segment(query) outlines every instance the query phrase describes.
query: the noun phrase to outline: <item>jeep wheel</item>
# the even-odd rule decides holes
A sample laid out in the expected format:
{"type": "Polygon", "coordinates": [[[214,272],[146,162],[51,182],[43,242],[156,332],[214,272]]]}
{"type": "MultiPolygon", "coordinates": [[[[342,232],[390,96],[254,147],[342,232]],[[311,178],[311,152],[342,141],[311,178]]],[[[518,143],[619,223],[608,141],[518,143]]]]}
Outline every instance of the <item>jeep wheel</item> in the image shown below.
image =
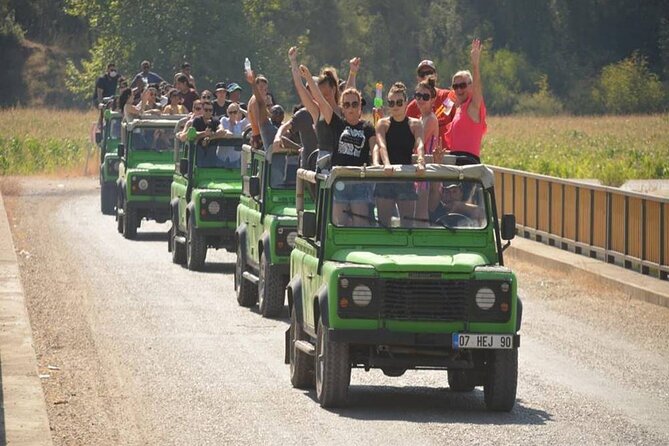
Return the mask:
{"type": "Polygon", "coordinates": [[[178,222],[173,215],[169,236],[169,240],[173,263],[183,265],[186,261],[186,247],[182,243],[178,243],[176,239],[179,234],[178,227],[178,222]]]}
{"type": "Polygon", "coordinates": [[[514,406],[516,398],[518,363],[518,353],[517,348],[507,350],[494,350],[490,351],[488,357],[486,375],[484,387],[484,398],[487,409],[494,411],[511,411],[514,406]]]}
{"type": "Polygon", "coordinates": [[[136,238],[137,232],[137,216],[136,211],[131,209],[126,206],[124,209],[124,212],[122,226],[123,236],[127,239],[132,239],[136,238]]]}
{"type": "Polygon", "coordinates": [[[302,328],[297,319],[296,309],[294,305],[291,312],[291,322],[289,330],[290,338],[289,352],[290,366],[290,379],[293,386],[300,389],[309,389],[314,387],[313,362],[311,357],[295,347],[295,342],[299,340],[308,340],[308,336],[303,332],[302,328]]]}
{"type": "Polygon", "coordinates": [[[279,316],[283,310],[284,304],[284,288],[282,285],[282,277],[270,264],[264,251],[260,258],[260,266],[258,288],[258,302],[261,315],[266,318],[279,316]]]}
{"type": "Polygon", "coordinates": [[[473,383],[472,375],[472,371],[468,370],[457,369],[455,370],[448,370],[448,381],[450,390],[454,392],[470,392],[474,390],[475,386],[473,383]]]}
{"type": "Polygon", "coordinates": [[[103,215],[114,215],[114,208],[116,199],[115,194],[116,186],[103,183],[101,187],[101,211],[103,215]]]}
{"type": "Polygon", "coordinates": [[[207,251],[206,242],[205,238],[200,234],[199,234],[195,225],[195,219],[194,214],[190,214],[188,222],[186,248],[186,261],[188,269],[192,271],[199,271],[203,268],[207,251]]]}
{"type": "Polygon", "coordinates": [[[121,201],[121,197],[118,193],[117,196],[117,204],[116,208],[117,208],[116,214],[117,228],[118,233],[121,234],[123,233],[123,217],[119,214],[119,210],[123,209],[122,203],[121,201]]]}
{"type": "Polygon", "coordinates": [[[316,396],[321,406],[325,408],[336,407],[343,405],[346,401],[350,383],[351,369],[349,359],[349,346],[345,343],[334,342],[329,339],[328,332],[321,319],[319,319],[318,327],[315,364],[316,396]]]}
{"type": "Polygon", "coordinates": [[[241,243],[243,242],[240,240],[237,250],[237,257],[235,271],[236,291],[238,304],[243,307],[253,307],[257,300],[257,295],[254,291],[253,286],[250,282],[242,277],[245,267],[245,263],[242,254],[241,243]]]}

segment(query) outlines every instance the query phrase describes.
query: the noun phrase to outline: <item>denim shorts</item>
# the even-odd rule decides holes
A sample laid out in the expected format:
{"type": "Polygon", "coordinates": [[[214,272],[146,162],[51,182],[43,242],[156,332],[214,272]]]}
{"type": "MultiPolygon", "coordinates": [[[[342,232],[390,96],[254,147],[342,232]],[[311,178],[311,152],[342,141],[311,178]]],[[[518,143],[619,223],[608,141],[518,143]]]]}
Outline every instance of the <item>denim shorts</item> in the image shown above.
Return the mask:
{"type": "Polygon", "coordinates": [[[363,184],[359,183],[355,184],[339,182],[336,182],[333,188],[334,190],[333,198],[335,202],[370,202],[370,184],[363,184]]]}
{"type": "Polygon", "coordinates": [[[408,201],[417,199],[417,195],[414,183],[403,181],[405,182],[381,182],[376,184],[374,195],[376,198],[389,199],[393,199],[399,201],[408,201]]]}

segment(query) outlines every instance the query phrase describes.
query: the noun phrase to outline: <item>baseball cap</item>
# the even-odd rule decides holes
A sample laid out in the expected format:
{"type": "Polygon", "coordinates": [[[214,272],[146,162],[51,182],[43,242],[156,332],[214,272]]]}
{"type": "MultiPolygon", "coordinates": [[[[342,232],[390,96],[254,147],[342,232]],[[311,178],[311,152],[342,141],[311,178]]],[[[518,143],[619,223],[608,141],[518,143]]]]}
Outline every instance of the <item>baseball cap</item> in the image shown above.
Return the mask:
{"type": "Polygon", "coordinates": [[[422,68],[424,68],[428,67],[435,71],[436,72],[437,71],[435,65],[433,61],[429,60],[423,60],[418,64],[417,68],[417,72],[420,72],[422,68]]]}
{"type": "Polygon", "coordinates": [[[228,92],[241,91],[243,91],[242,87],[238,86],[240,85],[232,81],[227,87],[228,92]]]}
{"type": "Polygon", "coordinates": [[[277,104],[272,107],[271,107],[270,111],[271,115],[274,115],[285,114],[284,110],[282,106],[277,104]]]}
{"type": "Polygon", "coordinates": [[[223,82],[217,82],[215,86],[215,91],[223,90],[227,90],[227,87],[225,83],[223,82]]]}

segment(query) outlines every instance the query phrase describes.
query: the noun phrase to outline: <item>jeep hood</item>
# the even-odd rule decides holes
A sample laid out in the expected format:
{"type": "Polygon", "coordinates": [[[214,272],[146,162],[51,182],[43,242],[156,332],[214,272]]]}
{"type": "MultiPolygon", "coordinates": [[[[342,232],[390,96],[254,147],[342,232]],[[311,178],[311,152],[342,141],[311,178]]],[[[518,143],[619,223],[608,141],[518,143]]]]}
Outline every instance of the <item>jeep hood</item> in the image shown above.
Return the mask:
{"type": "Polygon", "coordinates": [[[133,167],[132,169],[139,170],[153,171],[157,171],[166,173],[170,173],[170,174],[174,172],[174,164],[170,164],[151,162],[142,162],[133,167]]]}
{"type": "Polygon", "coordinates": [[[439,272],[472,273],[476,266],[485,265],[490,263],[484,256],[478,253],[453,251],[440,248],[432,248],[426,249],[415,248],[403,252],[396,249],[346,250],[338,250],[332,257],[335,261],[360,264],[372,266],[379,272],[439,272]]]}
{"type": "Polygon", "coordinates": [[[234,182],[223,180],[215,181],[199,181],[197,187],[203,189],[219,190],[223,192],[227,192],[230,193],[234,192],[241,193],[242,188],[241,181],[234,182]]]}

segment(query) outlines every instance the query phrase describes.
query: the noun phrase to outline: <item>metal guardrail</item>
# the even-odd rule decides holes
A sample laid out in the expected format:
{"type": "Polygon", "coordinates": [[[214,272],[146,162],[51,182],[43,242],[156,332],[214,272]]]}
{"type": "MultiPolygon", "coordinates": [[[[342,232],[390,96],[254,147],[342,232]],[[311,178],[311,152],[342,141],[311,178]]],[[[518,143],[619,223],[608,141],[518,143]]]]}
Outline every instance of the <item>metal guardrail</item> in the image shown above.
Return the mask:
{"type": "Polygon", "coordinates": [[[669,276],[669,199],[631,192],[622,191],[618,189],[498,167],[492,167],[495,173],[495,185],[499,215],[506,213],[515,213],[519,235],[567,250],[635,270],[647,275],[654,275],[665,281],[669,276]]]}

